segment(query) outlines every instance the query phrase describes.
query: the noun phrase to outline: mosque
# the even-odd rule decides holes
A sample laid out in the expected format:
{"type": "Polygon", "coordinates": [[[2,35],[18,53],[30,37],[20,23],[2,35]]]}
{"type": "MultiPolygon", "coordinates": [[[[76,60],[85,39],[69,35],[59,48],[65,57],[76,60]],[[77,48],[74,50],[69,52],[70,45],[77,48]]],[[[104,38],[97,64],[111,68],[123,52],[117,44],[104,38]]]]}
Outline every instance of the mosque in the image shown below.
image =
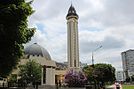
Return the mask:
{"type": "MultiPolygon", "coordinates": [[[[42,47],[37,43],[32,44],[26,48],[25,49],[24,55],[19,63],[21,65],[22,65],[29,61],[30,60],[34,60],[42,66],[42,71],[41,76],[42,74],[41,81],[41,85],[55,85],[56,82],[59,81],[62,83],[64,82],[64,76],[65,74],[69,69],[80,70],[79,53],[79,46],[78,42],[79,44],[78,37],[79,39],[78,34],[78,16],[74,7],[73,6],[72,4],[69,9],[66,17],[67,23],[67,49],[68,61],[67,63],[69,64],[61,63],[60,63],[53,61],[49,53],[46,49],[42,47]]],[[[17,74],[17,72],[12,73],[15,74],[17,74]]]]}

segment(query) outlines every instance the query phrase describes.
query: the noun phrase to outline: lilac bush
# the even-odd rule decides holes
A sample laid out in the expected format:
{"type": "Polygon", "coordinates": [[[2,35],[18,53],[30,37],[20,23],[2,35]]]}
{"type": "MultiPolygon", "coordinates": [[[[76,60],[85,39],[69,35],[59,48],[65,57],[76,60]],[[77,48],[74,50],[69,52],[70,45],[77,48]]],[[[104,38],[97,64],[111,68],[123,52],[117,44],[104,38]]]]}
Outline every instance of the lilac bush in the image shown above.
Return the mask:
{"type": "Polygon", "coordinates": [[[87,79],[83,72],[82,71],[78,71],[78,72],[72,69],[68,71],[65,76],[65,84],[66,82],[68,86],[71,87],[83,87],[84,86],[87,79]]]}

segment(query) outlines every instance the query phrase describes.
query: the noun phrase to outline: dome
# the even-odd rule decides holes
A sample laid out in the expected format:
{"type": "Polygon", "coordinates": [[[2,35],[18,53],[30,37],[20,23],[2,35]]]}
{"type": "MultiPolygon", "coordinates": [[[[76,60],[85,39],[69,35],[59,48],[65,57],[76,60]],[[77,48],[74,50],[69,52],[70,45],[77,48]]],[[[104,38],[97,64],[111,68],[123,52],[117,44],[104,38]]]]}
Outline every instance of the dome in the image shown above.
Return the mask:
{"type": "Polygon", "coordinates": [[[66,17],[67,18],[71,16],[73,16],[77,18],[78,18],[78,16],[74,7],[71,5],[68,11],[68,13],[66,17]]]}
{"type": "Polygon", "coordinates": [[[51,60],[51,58],[47,50],[42,47],[36,43],[33,44],[27,47],[26,48],[24,51],[24,52],[27,57],[32,56],[43,57],[47,60],[51,60]]]}

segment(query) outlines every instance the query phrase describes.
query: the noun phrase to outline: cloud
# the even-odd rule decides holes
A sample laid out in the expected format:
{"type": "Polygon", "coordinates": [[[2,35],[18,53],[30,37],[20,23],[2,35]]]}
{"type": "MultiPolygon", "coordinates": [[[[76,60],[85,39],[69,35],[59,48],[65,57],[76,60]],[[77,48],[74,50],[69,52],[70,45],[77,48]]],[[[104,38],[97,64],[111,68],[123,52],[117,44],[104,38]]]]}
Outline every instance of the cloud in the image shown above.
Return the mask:
{"type": "MultiPolygon", "coordinates": [[[[96,59],[95,63],[100,62],[104,62],[111,63],[118,69],[122,68],[121,63],[121,56],[120,54],[121,52],[131,48],[132,50],[134,44],[133,40],[134,38],[133,33],[134,35],[134,11],[133,13],[134,4],[133,6],[134,1],[132,0],[79,0],[73,0],[73,4],[79,16],[78,25],[79,31],[80,55],[80,59],[82,62],[91,63],[91,51],[92,51],[97,47],[101,45],[103,46],[103,48],[97,51],[95,55],[96,59]],[[117,65],[118,62],[121,65],[117,65]],[[118,61],[115,60],[118,59],[118,61]]],[[[36,42],[37,42],[46,49],[48,50],[53,59],[53,60],[63,62],[63,61],[67,61],[67,33],[66,16],[69,7],[71,3],[70,0],[35,0],[33,4],[32,5],[35,10],[35,13],[30,17],[29,18],[29,27],[34,27],[38,28],[32,40],[29,44],[36,42]]]]}
{"type": "Polygon", "coordinates": [[[85,53],[93,51],[97,48],[101,46],[101,44],[103,48],[102,49],[104,50],[117,49],[121,48],[125,46],[125,44],[123,40],[121,40],[111,37],[105,37],[104,40],[100,41],[95,41],[81,40],[80,44],[80,48],[82,53],[85,53]]]}
{"type": "Polygon", "coordinates": [[[114,49],[121,48],[125,46],[125,43],[123,39],[120,39],[111,37],[107,37],[103,40],[105,41],[102,41],[102,46],[103,44],[104,49],[114,49]]]}
{"type": "Polygon", "coordinates": [[[118,26],[117,27],[119,26],[131,24],[133,23],[134,25],[134,20],[131,18],[134,18],[134,11],[133,13],[132,8],[134,8],[134,4],[133,6],[134,1],[132,0],[126,0],[128,1],[124,0],[114,0],[110,1],[106,0],[105,1],[103,4],[103,5],[105,9],[101,12],[101,17],[99,13],[98,16],[95,17],[99,17],[95,19],[97,19],[103,23],[103,25],[108,26],[112,26],[110,27],[114,26],[118,26]]]}

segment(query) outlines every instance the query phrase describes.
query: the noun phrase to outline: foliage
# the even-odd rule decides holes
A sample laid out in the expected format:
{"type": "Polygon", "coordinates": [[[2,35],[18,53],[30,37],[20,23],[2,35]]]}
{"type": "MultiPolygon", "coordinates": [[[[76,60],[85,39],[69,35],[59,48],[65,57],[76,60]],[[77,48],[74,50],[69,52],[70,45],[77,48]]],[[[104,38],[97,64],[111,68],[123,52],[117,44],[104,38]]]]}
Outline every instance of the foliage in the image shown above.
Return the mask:
{"type": "Polygon", "coordinates": [[[97,81],[106,82],[111,82],[115,81],[115,68],[113,67],[109,64],[96,64],[94,67],[93,75],[94,77],[97,81]]]}
{"type": "Polygon", "coordinates": [[[131,79],[134,83],[134,75],[133,76],[132,74],[131,79]]]}
{"type": "Polygon", "coordinates": [[[127,77],[126,80],[126,82],[130,82],[130,77],[127,77]]]}
{"type": "Polygon", "coordinates": [[[100,82],[101,82],[103,86],[105,82],[113,82],[115,79],[115,68],[113,67],[109,64],[95,64],[94,66],[90,66],[92,65],[84,67],[83,70],[87,77],[89,82],[96,81],[99,83],[100,82]]]}
{"type": "Polygon", "coordinates": [[[31,5],[30,7],[31,1],[27,2],[24,0],[1,0],[0,3],[0,76],[4,77],[5,76],[9,75],[9,74],[12,70],[17,64],[19,60],[23,53],[23,44],[28,42],[30,40],[34,33],[34,29],[33,28],[29,29],[28,26],[27,22],[28,22],[27,18],[34,12],[32,9],[31,5]]]}
{"type": "Polygon", "coordinates": [[[33,61],[30,61],[28,62],[24,65],[22,65],[20,66],[20,70],[19,74],[21,78],[21,80],[26,81],[28,83],[33,82],[37,82],[41,81],[41,65],[33,61]]]}
{"type": "Polygon", "coordinates": [[[86,76],[88,81],[90,82],[94,81],[93,76],[92,72],[93,74],[93,68],[90,64],[89,66],[85,66],[83,69],[83,73],[84,72],[86,76]]]}
{"type": "Polygon", "coordinates": [[[85,83],[86,79],[85,75],[80,71],[78,71],[78,72],[72,69],[70,70],[69,70],[65,76],[65,84],[66,82],[68,86],[71,87],[83,87],[85,83]]]}
{"type": "Polygon", "coordinates": [[[8,82],[13,82],[11,83],[16,82],[17,82],[17,74],[11,74],[9,78],[8,82]]]}

